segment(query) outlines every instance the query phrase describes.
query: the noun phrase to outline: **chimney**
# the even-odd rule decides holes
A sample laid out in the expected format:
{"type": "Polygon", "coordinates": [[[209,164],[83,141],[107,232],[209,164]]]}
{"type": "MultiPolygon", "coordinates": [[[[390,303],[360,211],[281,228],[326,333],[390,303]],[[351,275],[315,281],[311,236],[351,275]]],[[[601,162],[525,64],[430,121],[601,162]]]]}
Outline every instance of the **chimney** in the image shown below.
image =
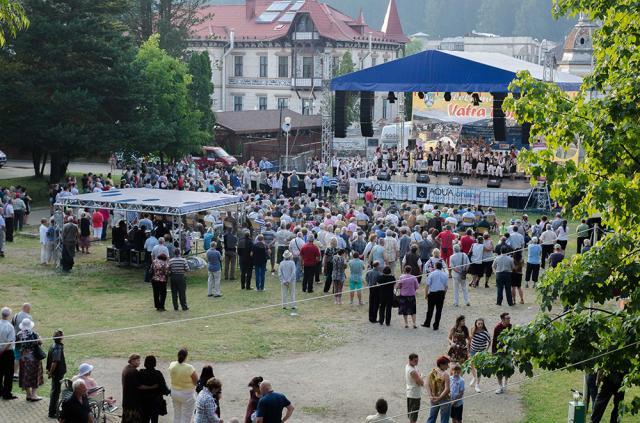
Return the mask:
{"type": "Polygon", "coordinates": [[[248,20],[252,20],[255,16],[256,0],[245,0],[246,6],[245,4],[246,10],[246,19],[248,20]]]}

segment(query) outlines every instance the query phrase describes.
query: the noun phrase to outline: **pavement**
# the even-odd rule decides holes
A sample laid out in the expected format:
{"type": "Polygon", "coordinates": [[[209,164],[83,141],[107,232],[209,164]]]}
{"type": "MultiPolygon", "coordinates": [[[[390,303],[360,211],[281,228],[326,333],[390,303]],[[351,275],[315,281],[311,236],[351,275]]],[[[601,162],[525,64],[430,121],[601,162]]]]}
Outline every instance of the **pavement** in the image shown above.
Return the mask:
{"type": "MultiPolygon", "coordinates": [[[[4,179],[33,176],[34,172],[32,162],[25,160],[13,160],[9,159],[7,163],[0,169],[0,179],[4,179]]],[[[101,173],[105,174],[111,171],[109,164],[107,163],[71,162],[68,168],[68,172],[86,173],[90,172],[97,173],[101,173]]],[[[48,163],[45,169],[45,174],[49,174],[50,167],[48,163]]]]}

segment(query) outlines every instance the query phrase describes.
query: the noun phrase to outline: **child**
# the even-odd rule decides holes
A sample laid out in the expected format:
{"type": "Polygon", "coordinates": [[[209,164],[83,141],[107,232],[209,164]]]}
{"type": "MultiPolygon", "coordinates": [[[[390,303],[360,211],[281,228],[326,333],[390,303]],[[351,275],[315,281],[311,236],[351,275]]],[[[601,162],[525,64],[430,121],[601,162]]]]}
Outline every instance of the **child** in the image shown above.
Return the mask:
{"type": "Polygon", "coordinates": [[[357,294],[359,305],[363,305],[361,289],[362,289],[362,275],[364,268],[364,262],[359,258],[359,254],[356,252],[352,252],[352,258],[348,264],[350,272],[349,288],[350,290],[350,304],[353,304],[354,293],[358,293],[357,294]]]}
{"type": "Polygon", "coordinates": [[[465,386],[464,385],[464,380],[461,376],[461,366],[456,363],[452,368],[452,374],[450,377],[450,391],[452,404],[450,417],[451,417],[453,423],[462,423],[463,405],[463,399],[465,386]]]}

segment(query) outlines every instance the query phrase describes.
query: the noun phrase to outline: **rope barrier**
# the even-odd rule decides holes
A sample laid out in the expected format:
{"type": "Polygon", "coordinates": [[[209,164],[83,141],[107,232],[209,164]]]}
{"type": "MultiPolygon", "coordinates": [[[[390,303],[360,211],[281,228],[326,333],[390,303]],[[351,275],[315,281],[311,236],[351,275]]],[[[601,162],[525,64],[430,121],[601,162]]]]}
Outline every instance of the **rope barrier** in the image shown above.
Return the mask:
{"type": "MultiPolygon", "coordinates": [[[[64,335],[65,339],[73,338],[97,335],[114,333],[169,325],[228,316],[264,310],[269,308],[282,307],[283,303],[277,303],[256,307],[230,311],[226,312],[187,318],[166,321],[125,327],[99,330],[88,332],[64,335]]],[[[296,301],[296,303],[303,303],[331,297],[336,294],[331,294],[321,295],[296,301]]],[[[347,294],[373,288],[371,286],[363,286],[362,288],[342,291],[341,294],[347,294]]],[[[400,278],[373,286],[378,287],[398,282],[400,278]]],[[[528,245],[522,248],[508,253],[511,254],[528,250],[528,245]]],[[[469,264],[450,267],[447,269],[453,269],[461,267],[468,266],[474,262],[469,264]]],[[[53,337],[40,337],[42,341],[56,339],[53,337]]],[[[34,342],[31,340],[27,341],[15,341],[14,344],[34,342]]],[[[576,236],[578,234],[569,234],[568,238],[576,236]]],[[[6,342],[0,344],[1,347],[10,343],[6,342]]]]}

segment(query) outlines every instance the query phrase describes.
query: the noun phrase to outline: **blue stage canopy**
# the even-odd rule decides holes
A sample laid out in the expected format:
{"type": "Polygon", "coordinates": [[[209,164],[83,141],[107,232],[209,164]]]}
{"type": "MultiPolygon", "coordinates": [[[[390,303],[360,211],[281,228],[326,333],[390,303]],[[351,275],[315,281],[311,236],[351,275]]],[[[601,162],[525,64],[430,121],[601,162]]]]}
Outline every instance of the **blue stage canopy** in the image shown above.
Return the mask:
{"type": "MultiPolygon", "coordinates": [[[[507,93],[509,85],[519,71],[528,70],[534,78],[543,80],[543,66],[516,59],[499,53],[478,53],[429,50],[335,78],[331,81],[331,89],[335,91],[366,91],[381,92],[385,91],[402,92],[492,92],[507,93]]],[[[583,80],[579,77],[565,72],[553,71],[553,81],[564,91],[577,91],[583,80]]]]}

